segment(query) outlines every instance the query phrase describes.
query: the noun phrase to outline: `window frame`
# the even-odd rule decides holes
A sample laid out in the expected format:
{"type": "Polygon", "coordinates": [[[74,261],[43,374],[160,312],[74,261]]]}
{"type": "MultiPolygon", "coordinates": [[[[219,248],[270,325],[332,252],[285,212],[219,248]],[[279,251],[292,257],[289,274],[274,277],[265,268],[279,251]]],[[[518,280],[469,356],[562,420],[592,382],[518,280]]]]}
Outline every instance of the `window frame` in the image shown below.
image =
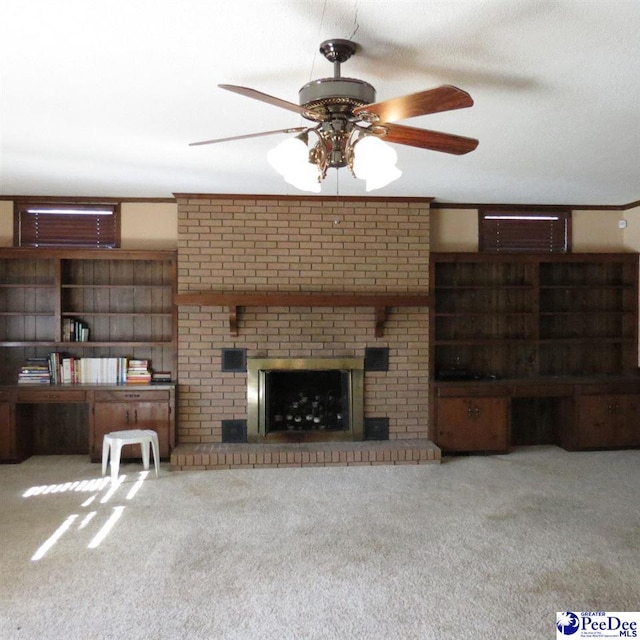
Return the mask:
{"type": "MultiPolygon", "coordinates": [[[[13,245],[17,247],[26,247],[34,249],[60,248],[99,249],[104,250],[121,247],[121,225],[120,202],[111,200],[89,201],[69,199],[60,200],[44,199],[28,199],[14,202],[14,222],[13,245]],[[58,216],[58,220],[67,228],[75,222],[79,223],[74,228],[75,234],[67,237],[54,235],[48,230],[42,241],[38,242],[37,234],[27,225],[37,225],[39,216],[58,216]],[[100,229],[103,216],[107,217],[108,221],[106,238],[101,242],[100,229]],[[84,217],[93,215],[95,224],[91,225],[91,220],[84,217]],[[31,233],[25,238],[27,232],[31,233]]],[[[56,221],[53,217],[46,220],[56,221]]]]}
{"type": "Polygon", "coordinates": [[[478,209],[478,252],[493,253],[509,252],[524,253],[570,253],[572,244],[572,210],[556,208],[550,209],[521,209],[516,207],[500,209],[487,207],[478,209]],[[498,228],[492,230],[489,226],[494,220],[498,221],[491,226],[509,225],[509,233],[503,237],[502,247],[498,237],[498,228]],[[537,237],[525,237],[524,234],[532,230],[531,223],[537,220],[541,223],[536,231],[537,237]]]}

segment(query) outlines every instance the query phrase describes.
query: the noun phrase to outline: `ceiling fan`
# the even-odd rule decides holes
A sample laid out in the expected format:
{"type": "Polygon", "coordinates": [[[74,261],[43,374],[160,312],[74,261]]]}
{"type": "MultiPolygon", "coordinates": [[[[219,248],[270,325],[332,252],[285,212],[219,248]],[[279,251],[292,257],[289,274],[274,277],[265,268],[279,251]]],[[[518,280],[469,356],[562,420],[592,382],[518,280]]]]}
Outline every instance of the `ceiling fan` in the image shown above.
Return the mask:
{"type": "Polygon", "coordinates": [[[299,104],[286,101],[247,87],[225,84],[218,85],[220,88],[297,113],[314,124],[310,126],[302,126],[195,142],[189,146],[204,145],[275,134],[297,133],[296,160],[284,151],[289,140],[270,152],[269,162],[292,184],[306,190],[319,191],[319,183],[325,178],[327,169],[348,166],[356,177],[367,179],[367,190],[384,186],[401,174],[395,166],[396,152],[386,145],[380,145],[392,150],[377,155],[379,140],[458,155],[465,154],[477,148],[478,140],[466,137],[396,124],[400,120],[472,106],[474,101],[468,93],[454,86],[446,85],[412,94],[375,103],[375,88],[366,81],[341,76],[340,66],[356,52],[356,43],[343,39],[331,39],[321,43],[319,50],[334,67],[334,77],[310,81],[299,90],[299,104]],[[317,140],[311,150],[307,149],[309,133],[316,134],[317,140]]]}

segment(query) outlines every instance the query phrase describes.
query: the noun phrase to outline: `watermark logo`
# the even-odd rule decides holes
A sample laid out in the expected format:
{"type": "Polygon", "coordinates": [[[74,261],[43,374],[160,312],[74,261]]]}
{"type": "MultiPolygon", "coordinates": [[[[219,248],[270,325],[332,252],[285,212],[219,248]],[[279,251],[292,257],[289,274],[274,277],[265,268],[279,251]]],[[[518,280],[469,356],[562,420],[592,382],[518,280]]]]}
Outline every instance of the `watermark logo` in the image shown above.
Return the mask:
{"type": "Polygon", "coordinates": [[[564,636],[569,636],[574,634],[579,630],[580,626],[578,616],[572,612],[558,612],[556,620],[556,626],[560,634],[564,636]]]}
{"type": "Polygon", "coordinates": [[[570,636],[572,640],[602,638],[639,638],[640,626],[640,612],[622,612],[588,611],[576,612],[567,611],[556,613],[556,640],[563,640],[570,636]]]}

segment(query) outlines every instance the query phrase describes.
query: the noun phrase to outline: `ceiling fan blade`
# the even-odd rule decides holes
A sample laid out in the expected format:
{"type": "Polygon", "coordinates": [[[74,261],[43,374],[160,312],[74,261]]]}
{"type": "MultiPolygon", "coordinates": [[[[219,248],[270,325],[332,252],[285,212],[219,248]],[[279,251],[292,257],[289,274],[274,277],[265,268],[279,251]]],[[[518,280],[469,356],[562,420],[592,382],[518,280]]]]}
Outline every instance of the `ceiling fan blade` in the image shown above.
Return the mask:
{"type": "Polygon", "coordinates": [[[304,115],[308,110],[299,105],[277,98],[250,88],[240,86],[225,84],[219,84],[217,87],[251,98],[304,115]]]}
{"type": "Polygon", "coordinates": [[[296,133],[304,131],[308,128],[306,127],[296,127],[270,131],[254,133],[228,137],[208,140],[190,143],[189,146],[196,146],[212,144],[242,139],[258,137],[282,133],[296,133]]]}
{"type": "Polygon", "coordinates": [[[473,100],[468,93],[456,87],[449,85],[444,85],[436,88],[376,103],[368,104],[354,109],[354,114],[372,113],[378,116],[381,122],[393,122],[422,115],[468,107],[473,106],[473,100]]]}
{"type": "Polygon", "coordinates": [[[386,124],[382,125],[388,132],[381,138],[386,142],[394,143],[417,147],[458,155],[462,155],[474,150],[480,142],[476,139],[423,129],[394,124],[386,124]]]}

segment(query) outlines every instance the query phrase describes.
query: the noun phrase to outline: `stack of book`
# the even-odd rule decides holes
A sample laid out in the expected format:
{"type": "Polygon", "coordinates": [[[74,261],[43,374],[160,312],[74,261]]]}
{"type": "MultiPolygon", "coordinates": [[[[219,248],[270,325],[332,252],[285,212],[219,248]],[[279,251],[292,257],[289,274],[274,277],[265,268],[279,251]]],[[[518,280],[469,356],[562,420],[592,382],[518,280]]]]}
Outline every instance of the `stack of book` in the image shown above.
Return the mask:
{"type": "Polygon", "coordinates": [[[33,358],[29,358],[24,365],[22,365],[21,370],[18,376],[18,384],[51,384],[51,375],[48,358],[33,358]]]}
{"type": "Polygon", "coordinates": [[[126,379],[126,384],[149,384],[152,378],[149,366],[149,360],[130,359],[127,364],[126,379]]]}

